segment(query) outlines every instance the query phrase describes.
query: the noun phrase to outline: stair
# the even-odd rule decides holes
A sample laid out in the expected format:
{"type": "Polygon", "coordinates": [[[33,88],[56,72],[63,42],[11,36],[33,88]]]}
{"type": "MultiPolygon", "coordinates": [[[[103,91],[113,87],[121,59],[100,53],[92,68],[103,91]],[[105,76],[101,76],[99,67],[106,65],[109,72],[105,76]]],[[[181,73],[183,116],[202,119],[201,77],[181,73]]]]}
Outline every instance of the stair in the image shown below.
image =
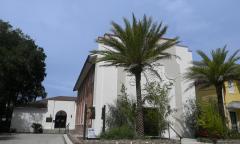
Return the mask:
{"type": "Polygon", "coordinates": [[[43,133],[58,134],[65,134],[66,133],[65,128],[55,128],[57,129],[47,130],[43,130],[43,133]]]}

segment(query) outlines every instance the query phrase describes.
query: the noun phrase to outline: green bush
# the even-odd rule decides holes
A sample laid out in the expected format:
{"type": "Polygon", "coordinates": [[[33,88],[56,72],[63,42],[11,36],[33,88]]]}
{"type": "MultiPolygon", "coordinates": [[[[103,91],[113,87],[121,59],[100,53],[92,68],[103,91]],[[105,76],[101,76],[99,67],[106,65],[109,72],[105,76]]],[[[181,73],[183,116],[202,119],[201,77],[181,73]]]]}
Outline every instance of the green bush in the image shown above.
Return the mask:
{"type": "Polygon", "coordinates": [[[100,137],[103,139],[133,139],[135,136],[135,130],[127,126],[120,126],[122,127],[111,128],[106,131],[106,132],[101,134],[100,137]]]}
{"type": "Polygon", "coordinates": [[[199,116],[197,120],[197,124],[199,127],[198,134],[202,135],[200,134],[204,133],[207,137],[216,138],[221,138],[225,137],[226,134],[228,130],[227,129],[226,124],[223,123],[220,115],[218,111],[218,108],[216,100],[211,99],[210,98],[209,103],[203,102],[200,103],[200,112],[199,116]]]}
{"type": "Polygon", "coordinates": [[[135,107],[135,101],[129,99],[129,97],[125,91],[126,91],[126,89],[123,84],[122,86],[121,93],[123,94],[119,95],[117,101],[113,104],[112,105],[108,105],[108,108],[109,110],[107,114],[106,121],[107,126],[109,129],[116,128],[123,126],[127,126],[130,128],[134,129],[135,127],[135,120],[136,116],[135,107]]]}
{"type": "Polygon", "coordinates": [[[199,99],[188,99],[186,104],[184,105],[185,113],[184,112],[185,125],[187,126],[189,130],[189,135],[191,136],[195,136],[196,134],[197,129],[198,131],[198,126],[197,122],[200,111],[200,106],[198,100],[199,99]]]}
{"type": "MultiPolygon", "coordinates": [[[[108,106],[108,112],[106,118],[107,131],[100,136],[101,138],[108,139],[118,139],[127,138],[127,139],[135,137],[135,131],[136,127],[135,123],[136,119],[136,103],[134,100],[130,100],[126,92],[126,88],[122,85],[121,93],[118,97],[117,101],[113,104],[108,106]]],[[[168,91],[165,86],[161,86],[157,83],[150,83],[145,86],[144,93],[143,98],[144,96],[143,102],[149,104],[150,108],[143,108],[144,118],[144,129],[145,135],[150,136],[159,136],[166,130],[168,122],[167,121],[167,117],[170,113],[169,100],[167,96],[168,91]]]]}
{"type": "Polygon", "coordinates": [[[159,119],[158,110],[155,108],[145,108],[143,109],[144,117],[144,131],[145,135],[150,136],[158,136],[159,134],[159,119]]]}
{"type": "Polygon", "coordinates": [[[240,139],[240,133],[236,131],[232,131],[230,129],[226,137],[228,139],[240,139]]]}
{"type": "Polygon", "coordinates": [[[42,125],[38,123],[33,123],[31,127],[34,129],[34,133],[43,133],[42,125]]]}

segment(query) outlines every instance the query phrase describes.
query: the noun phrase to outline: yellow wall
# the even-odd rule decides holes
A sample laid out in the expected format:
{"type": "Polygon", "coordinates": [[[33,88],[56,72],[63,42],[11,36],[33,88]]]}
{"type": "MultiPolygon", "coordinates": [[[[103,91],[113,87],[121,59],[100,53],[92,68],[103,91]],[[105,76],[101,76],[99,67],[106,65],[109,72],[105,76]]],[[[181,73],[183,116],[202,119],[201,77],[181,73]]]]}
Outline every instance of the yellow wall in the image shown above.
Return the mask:
{"type": "MultiPolygon", "coordinates": [[[[226,88],[224,97],[224,101],[226,105],[233,101],[240,101],[240,83],[236,81],[234,81],[234,93],[229,93],[229,91],[228,82],[225,82],[225,88],[226,88]]],[[[199,88],[196,89],[196,93],[197,97],[202,99],[203,100],[207,100],[212,97],[216,97],[216,93],[215,88],[216,87],[212,86],[211,87],[203,89],[199,89],[199,88]]]]}
{"type": "MultiPolygon", "coordinates": [[[[229,93],[229,89],[228,82],[225,82],[225,88],[224,101],[226,107],[230,102],[235,101],[240,101],[240,83],[238,81],[234,81],[233,85],[234,87],[234,93],[229,93]]],[[[203,89],[196,88],[196,94],[197,98],[201,98],[199,99],[208,102],[209,98],[217,98],[216,95],[215,87],[213,86],[211,86],[211,87],[203,89]]],[[[240,110],[232,110],[230,111],[235,111],[237,113],[238,127],[240,127],[240,110]]],[[[229,127],[231,127],[231,125],[229,113],[228,109],[225,109],[228,111],[225,111],[227,116],[228,122],[229,127]]]]}
{"type": "Polygon", "coordinates": [[[228,82],[225,82],[226,93],[225,94],[225,104],[227,104],[233,101],[240,101],[240,93],[239,88],[240,90],[240,86],[239,82],[235,81],[234,81],[233,85],[234,83],[234,93],[229,93],[229,91],[228,82]]]}
{"type": "Polygon", "coordinates": [[[216,91],[214,86],[211,86],[211,87],[203,89],[198,88],[196,89],[196,93],[197,99],[198,97],[201,101],[205,101],[208,102],[209,100],[209,98],[216,98],[216,91]]]}

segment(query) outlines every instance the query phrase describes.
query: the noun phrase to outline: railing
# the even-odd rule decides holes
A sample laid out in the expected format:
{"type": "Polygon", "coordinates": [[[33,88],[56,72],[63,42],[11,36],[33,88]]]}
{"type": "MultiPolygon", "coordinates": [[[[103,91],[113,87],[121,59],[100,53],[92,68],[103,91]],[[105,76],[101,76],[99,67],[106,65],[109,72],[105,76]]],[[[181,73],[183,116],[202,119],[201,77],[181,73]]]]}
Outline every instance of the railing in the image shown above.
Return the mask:
{"type": "Polygon", "coordinates": [[[170,140],[170,128],[173,130],[176,135],[180,138],[180,143],[183,137],[168,123],[168,128],[169,138],[170,140]]]}
{"type": "Polygon", "coordinates": [[[65,134],[69,133],[69,127],[70,123],[69,122],[65,128],[65,134]]]}

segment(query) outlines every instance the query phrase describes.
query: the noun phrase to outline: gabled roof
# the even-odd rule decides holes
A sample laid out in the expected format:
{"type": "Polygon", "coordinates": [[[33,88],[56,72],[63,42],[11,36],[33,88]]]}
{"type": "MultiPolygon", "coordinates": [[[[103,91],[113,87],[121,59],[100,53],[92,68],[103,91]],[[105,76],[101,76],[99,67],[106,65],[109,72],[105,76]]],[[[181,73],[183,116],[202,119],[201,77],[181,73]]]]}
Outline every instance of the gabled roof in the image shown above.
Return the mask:
{"type": "Polygon", "coordinates": [[[95,62],[97,56],[93,56],[89,55],[88,56],[80,73],[77,81],[76,82],[75,87],[74,85],[73,91],[79,90],[78,89],[81,85],[88,73],[91,68],[95,62]]]}

